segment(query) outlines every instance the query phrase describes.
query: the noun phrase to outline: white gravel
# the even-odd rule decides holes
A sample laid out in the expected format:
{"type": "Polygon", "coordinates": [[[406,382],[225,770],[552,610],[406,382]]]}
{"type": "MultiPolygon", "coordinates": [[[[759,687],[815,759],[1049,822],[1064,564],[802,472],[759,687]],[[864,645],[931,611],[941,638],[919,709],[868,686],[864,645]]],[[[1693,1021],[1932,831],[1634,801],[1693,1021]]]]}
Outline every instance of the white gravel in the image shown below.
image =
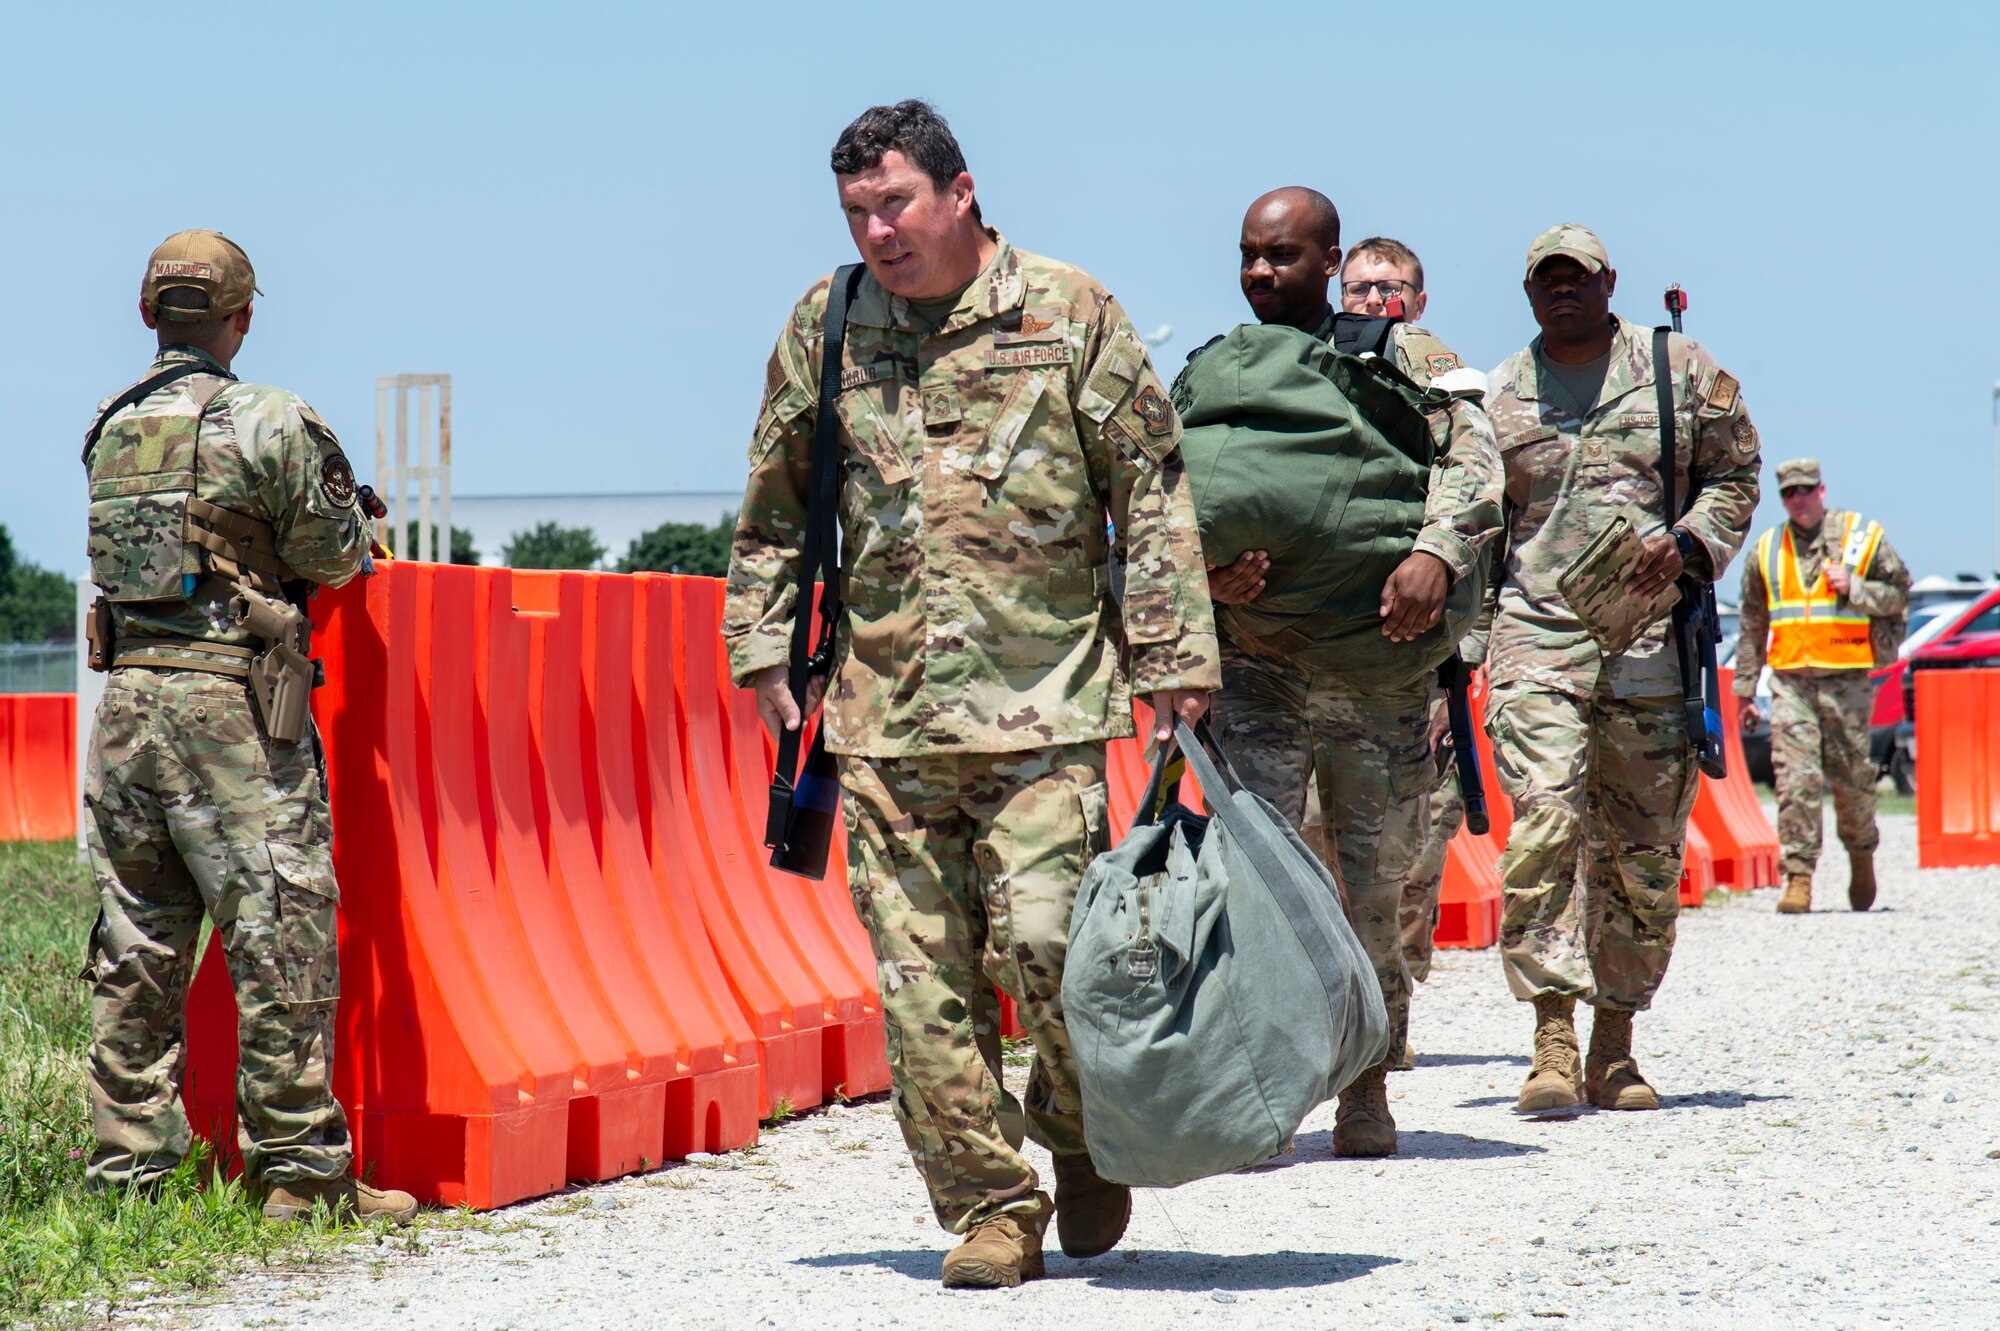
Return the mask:
{"type": "Polygon", "coordinates": [[[2000,1021],[2000,871],[1916,872],[1913,818],[1884,817],[1882,906],[1865,916],[1845,910],[1845,858],[1832,849],[1811,917],[1776,917],[1774,891],[1734,896],[1684,915],[1677,954],[1658,1007],[1636,1025],[1641,1064],[1666,1101],[1659,1114],[1576,1113],[1523,1120],[1511,1108],[1530,1045],[1531,1010],[1508,996],[1495,952],[1445,952],[1413,1009],[1419,1068],[1390,1079],[1403,1153],[1387,1161],[1338,1161],[1330,1155],[1331,1104],[1307,1123],[1290,1164],[1139,1197],[1121,1249],[1086,1263],[1051,1254],[1048,1279],[1008,1292],[943,1292],[937,1280],[946,1237],[934,1226],[886,1103],[838,1107],[767,1132],[759,1148],[497,1212],[476,1228],[427,1227],[413,1256],[401,1239],[299,1275],[246,1275],[203,1304],[154,1305],[143,1320],[195,1327],[454,1328],[1026,1326],[1709,1328],[2000,1327],[2000,1087],[1991,1051],[2000,1021]]]}

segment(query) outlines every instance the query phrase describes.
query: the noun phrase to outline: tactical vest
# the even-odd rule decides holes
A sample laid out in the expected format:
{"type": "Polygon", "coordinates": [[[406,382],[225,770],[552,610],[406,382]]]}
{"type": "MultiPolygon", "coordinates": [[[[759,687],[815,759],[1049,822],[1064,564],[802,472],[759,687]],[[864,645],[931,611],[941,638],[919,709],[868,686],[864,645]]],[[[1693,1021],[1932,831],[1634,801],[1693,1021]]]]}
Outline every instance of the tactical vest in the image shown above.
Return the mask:
{"type": "MultiPolygon", "coordinates": [[[[1823,569],[1810,587],[1804,586],[1789,522],[1766,532],[1757,545],[1757,558],[1764,578],[1769,607],[1770,633],[1767,662],[1772,670],[1815,669],[1868,669],[1878,664],[1871,632],[1871,617],[1851,607],[1828,583],[1823,569]]],[[[1849,512],[1841,536],[1839,561],[1857,578],[1866,577],[1883,537],[1880,525],[1849,512]]]]}
{"type": "MultiPolygon", "coordinates": [[[[118,396],[98,417],[87,437],[83,455],[90,486],[90,566],[103,603],[115,605],[190,600],[203,577],[216,576],[276,599],[283,596],[282,583],[298,576],[277,553],[277,536],[271,524],[210,503],[195,495],[201,426],[214,400],[235,378],[194,364],[150,376],[118,396]],[[121,415],[126,407],[140,405],[172,383],[184,390],[163,404],[121,415]]],[[[197,640],[141,639],[121,642],[96,668],[132,665],[194,669],[238,677],[249,675],[250,650],[197,640]]]]}

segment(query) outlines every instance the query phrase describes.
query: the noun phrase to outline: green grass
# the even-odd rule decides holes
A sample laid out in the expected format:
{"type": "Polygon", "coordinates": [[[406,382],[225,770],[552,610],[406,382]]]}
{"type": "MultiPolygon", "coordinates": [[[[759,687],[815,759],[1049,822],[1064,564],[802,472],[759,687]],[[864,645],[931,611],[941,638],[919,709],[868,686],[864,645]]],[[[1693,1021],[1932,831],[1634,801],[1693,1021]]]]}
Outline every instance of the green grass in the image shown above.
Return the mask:
{"type": "MultiPolygon", "coordinates": [[[[1914,815],[1916,811],[1915,795],[1904,795],[1897,792],[1886,781],[1878,785],[1877,798],[1878,814],[1914,815]]],[[[1759,797],[1763,801],[1775,802],[1776,796],[1772,786],[1760,782],[1754,784],[1759,797]]],[[[1831,794],[1823,796],[1823,806],[1830,809],[1832,803],[1831,794]]]]}
{"type": "Polygon", "coordinates": [[[89,1024],[86,986],[77,979],[96,905],[88,876],[68,843],[0,843],[0,1324],[51,1328],[118,1323],[118,1309],[138,1299],[209,1287],[246,1262],[290,1266],[311,1261],[349,1238],[324,1225],[270,1226],[238,1183],[217,1177],[204,1157],[192,1158],[153,1196],[86,1193],[84,1167],[93,1146],[84,1076],[89,1024]]]}

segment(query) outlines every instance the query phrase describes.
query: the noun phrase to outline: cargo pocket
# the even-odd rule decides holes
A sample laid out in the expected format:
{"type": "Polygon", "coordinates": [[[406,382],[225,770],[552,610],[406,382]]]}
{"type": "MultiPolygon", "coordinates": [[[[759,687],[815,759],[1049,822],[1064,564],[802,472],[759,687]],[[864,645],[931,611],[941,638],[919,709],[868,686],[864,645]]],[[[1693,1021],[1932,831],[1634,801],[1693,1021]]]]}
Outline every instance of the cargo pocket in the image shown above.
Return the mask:
{"type": "Polygon", "coordinates": [[[268,846],[275,877],[276,961],[280,1001],[290,1004],[330,1003],[338,998],[337,939],[338,892],[329,850],[325,846],[273,843],[268,846]]]}
{"type": "Polygon", "coordinates": [[[1049,373],[1042,371],[1016,371],[1014,381],[990,423],[984,431],[984,446],[971,465],[972,474],[984,480],[997,481],[1004,476],[1016,446],[1034,415],[1048,384],[1049,373]]]}
{"type": "Polygon", "coordinates": [[[1107,782],[1101,781],[1078,787],[1077,794],[1085,835],[1085,863],[1083,867],[1087,869],[1089,860],[1111,848],[1107,782]]]}

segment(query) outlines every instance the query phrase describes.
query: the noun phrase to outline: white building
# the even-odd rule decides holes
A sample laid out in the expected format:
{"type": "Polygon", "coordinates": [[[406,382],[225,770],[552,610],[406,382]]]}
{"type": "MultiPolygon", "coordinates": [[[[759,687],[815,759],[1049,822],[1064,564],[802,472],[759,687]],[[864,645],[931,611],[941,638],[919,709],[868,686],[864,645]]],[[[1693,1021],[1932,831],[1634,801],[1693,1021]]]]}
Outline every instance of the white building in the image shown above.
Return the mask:
{"type": "Polygon", "coordinates": [[[684,492],[540,495],[452,495],[452,525],[470,532],[483,565],[499,565],[504,547],[516,535],[549,521],[564,527],[589,527],[606,550],[604,565],[612,567],[636,538],[666,522],[713,526],[724,516],[733,515],[740,503],[741,492],[684,492]]]}

